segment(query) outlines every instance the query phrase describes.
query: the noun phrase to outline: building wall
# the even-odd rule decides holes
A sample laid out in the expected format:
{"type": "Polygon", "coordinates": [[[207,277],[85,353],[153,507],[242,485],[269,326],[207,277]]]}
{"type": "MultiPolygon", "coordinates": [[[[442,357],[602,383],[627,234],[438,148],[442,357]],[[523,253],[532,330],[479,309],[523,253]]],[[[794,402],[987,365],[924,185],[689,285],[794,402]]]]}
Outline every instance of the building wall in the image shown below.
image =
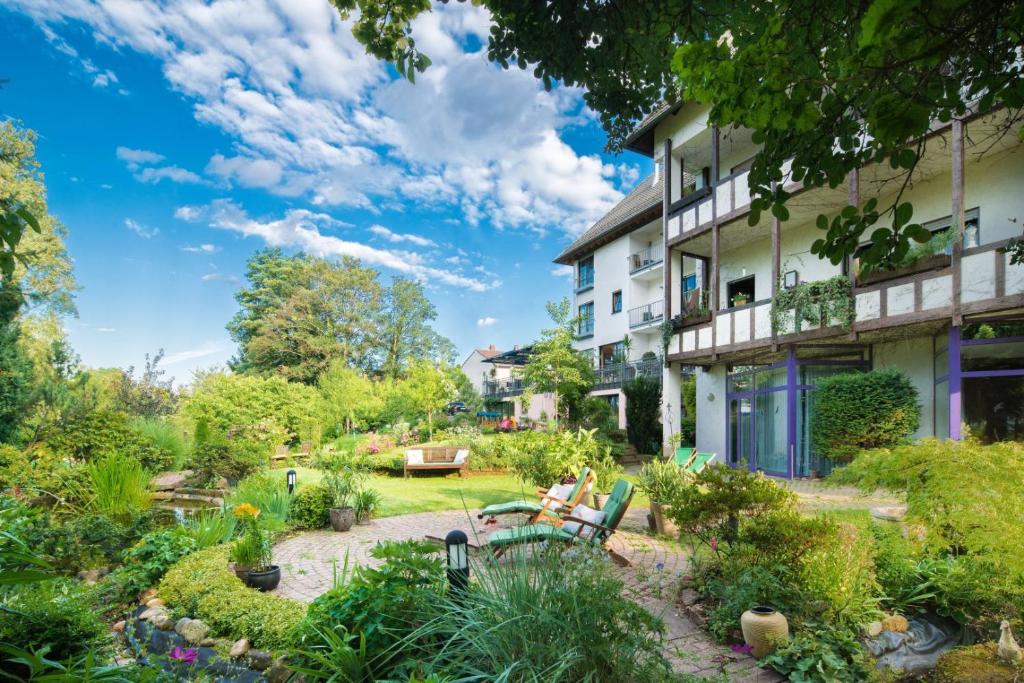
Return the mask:
{"type": "Polygon", "coordinates": [[[907,375],[918,391],[921,410],[920,428],[914,433],[913,438],[918,439],[934,435],[934,378],[934,355],[933,340],[931,336],[922,336],[872,345],[873,369],[893,368],[907,375]]]}
{"type": "Polygon", "coordinates": [[[704,369],[698,369],[696,394],[697,400],[697,433],[696,444],[698,451],[717,453],[716,462],[725,462],[726,450],[726,368],[723,363],[704,369]]]}
{"type": "Polygon", "coordinates": [[[483,384],[485,378],[489,378],[491,369],[496,366],[488,363],[484,363],[484,358],[478,351],[474,350],[466,359],[462,364],[461,369],[468,378],[477,392],[482,394],[484,388],[483,384]]]}

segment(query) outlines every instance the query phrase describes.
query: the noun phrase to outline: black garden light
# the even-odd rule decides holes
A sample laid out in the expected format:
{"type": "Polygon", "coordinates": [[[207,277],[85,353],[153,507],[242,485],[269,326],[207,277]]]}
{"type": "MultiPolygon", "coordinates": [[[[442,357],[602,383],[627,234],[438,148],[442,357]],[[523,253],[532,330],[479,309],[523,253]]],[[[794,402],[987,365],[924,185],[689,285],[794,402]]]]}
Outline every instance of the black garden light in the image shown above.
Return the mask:
{"type": "Polygon", "coordinates": [[[293,494],[296,486],[297,478],[297,472],[293,469],[289,469],[286,474],[287,488],[289,494],[293,494]]]}
{"type": "Polygon", "coordinates": [[[445,544],[447,556],[447,575],[452,593],[458,594],[464,591],[468,585],[469,575],[468,537],[462,530],[452,530],[445,536],[445,544]]]}

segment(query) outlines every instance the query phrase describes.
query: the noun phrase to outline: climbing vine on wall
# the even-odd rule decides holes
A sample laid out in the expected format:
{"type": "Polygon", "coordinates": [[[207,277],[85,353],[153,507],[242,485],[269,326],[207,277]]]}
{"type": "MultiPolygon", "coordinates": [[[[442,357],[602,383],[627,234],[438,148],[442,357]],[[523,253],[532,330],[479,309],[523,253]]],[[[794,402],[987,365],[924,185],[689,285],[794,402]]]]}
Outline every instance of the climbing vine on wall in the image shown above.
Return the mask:
{"type": "Polygon", "coordinates": [[[855,317],[855,312],[850,280],[847,276],[839,275],[828,279],[801,283],[790,289],[780,287],[772,302],[770,315],[772,327],[775,332],[781,334],[801,331],[804,325],[813,325],[828,326],[835,320],[845,329],[849,329],[855,317]]]}

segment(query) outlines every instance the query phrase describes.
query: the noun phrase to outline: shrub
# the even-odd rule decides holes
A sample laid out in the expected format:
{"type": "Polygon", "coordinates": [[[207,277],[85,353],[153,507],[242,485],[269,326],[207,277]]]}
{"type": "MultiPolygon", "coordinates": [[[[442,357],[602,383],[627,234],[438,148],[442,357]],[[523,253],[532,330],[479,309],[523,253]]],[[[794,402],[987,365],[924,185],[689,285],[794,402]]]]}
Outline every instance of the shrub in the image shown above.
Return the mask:
{"type": "Polygon", "coordinates": [[[181,470],[185,466],[189,453],[189,448],[181,431],[174,425],[165,420],[154,418],[137,418],[131,422],[131,427],[159,453],[161,460],[168,462],[168,469],[181,470]]]}
{"type": "Polygon", "coordinates": [[[261,511],[261,522],[267,528],[273,530],[283,529],[288,519],[293,498],[287,491],[285,473],[279,470],[259,472],[251,475],[239,482],[227,505],[233,508],[246,502],[261,511]]]}
{"type": "Polygon", "coordinates": [[[268,449],[258,443],[241,439],[228,440],[224,434],[211,430],[207,436],[197,437],[192,458],[192,466],[199,480],[209,483],[222,477],[230,482],[239,481],[268,463],[268,449]]]}
{"type": "Polygon", "coordinates": [[[196,541],[183,526],[151,532],[124,553],[122,564],[103,580],[103,593],[109,598],[118,602],[131,602],[144,590],[155,585],[170,567],[195,549],[196,541]]]}
{"type": "Polygon", "coordinates": [[[651,454],[661,452],[662,431],[660,419],[661,383],[656,377],[641,376],[623,385],[622,390],[626,399],[626,410],[627,432],[629,441],[639,452],[651,454]]]}
{"type": "Polygon", "coordinates": [[[825,626],[819,626],[813,629],[796,633],[787,644],[777,650],[762,661],[781,673],[786,674],[793,683],[857,683],[878,679],[870,658],[861,645],[854,633],[825,626]]]}
{"type": "Polygon", "coordinates": [[[579,430],[549,434],[538,432],[520,432],[503,437],[505,447],[512,449],[511,458],[514,474],[524,482],[537,486],[548,486],[565,478],[577,476],[583,467],[601,459],[607,451],[607,446],[601,444],[595,437],[595,430],[579,430]]]}
{"type": "Polygon", "coordinates": [[[810,426],[812,443],[820,454],[838,461],[849,461],[863,449],[897,446],[905,441],[919,427],[920,409],[917,390],[906,376],[897,370],[887,369],[868,372],[837,375],[820,381],[814,393],[814,409],[810,426]]]}
{"type": "Polygon", "coordinates": [[[0,641],[27,650],[36,650],[45,646],[50,646],[48,657],[54,660],[61,660],[80,655],[88,651],[104,648],[109,642],[107,627],[101,620],[90,591],[74,580],[66,579],[54,579],[14,589],[4,597],[0,611],[0,641]]]}
{"type": "Polygon", "coordinates": [[[144,469],[139,462],[132,457],[111,452],[91,462],[87,467],[91,496],[89,507],[98,513],[117,518],[124,518],[134,513],[148,508],[151,502],[150,473],[144,469]]]}
{"type": "Polygon", "coordinates": [[[325,527],[329,521],[329,510],[332,506],[333,496],[330,490],[318,483],[301,487],[295,496],[291,506],[290,515],[290,522],[294,527],[302,529],[319,529],[325,527]]]}
{"type": "Polygon", "coordinates": [[[305,605],[296,601],[247,588],[228,568],[228,547],[221,545],[196,552],[183,558],[168,571],[159,585],[159,594],[172,608],[176,616],[188,616],[201,619],[211,627],[211,636],[235,639],[247,637],[255,647],[273,650],[285,649],[290,645],[290,634],[305,614],[305,605]]]}
{"type": "Polygon", "coordinates": [[[709,600],[707,631],[719,641],[741,640],[742,636],[739,632],[740,616],[754,605],[770,605],[791,619],[804,599],[799,590],[795,587],[793,573],[785,566],[747,566],[742,563],[726,561],[722,566],[706,567],[695,565],[696,586],[705,599],[709,600]]]}
{"type": "Polygon", "coordinates": [[[129,416],[118,412],[100,410],[89,413],[62,424],[59,430],[47,435],[46,444],[58,455],[84,461],[88,461],[110,452],[116,452],[135,457],[147,469],[154,472],[167,469],[172,463],[166,454],[153,446],[151,442],[129,424],[129,416]]]}
{"type": "Polygon", "coordinates": [[[234,536],[237,525],[237,517],[220,509],[209,509],[195,512],[185,520],[183,526],[194,540],[196,549],[202,549],[226,542],[234,536]]]}
{"type": "Polygon", "coordinates": [[[651,502],[669,504],[679,496],[683,487],[689,484],[686,476],[678,465],[671,461],[665,461],[657,458],[642,466],[638,474],[638,488],[646,494],[651,502]]]}
{"type": "Polygon", "coordinates": [[[874,556],[874,539],[870,531],[849,523],[825,525],[818,534],[805,534],[813,538],[817,536],[800,569],[800,584],[803,591],[824,608],[817,617],[834,626],[856,631],[863,625],[881,617],[878,607],[880,587],[875,575],[874,556]]]}

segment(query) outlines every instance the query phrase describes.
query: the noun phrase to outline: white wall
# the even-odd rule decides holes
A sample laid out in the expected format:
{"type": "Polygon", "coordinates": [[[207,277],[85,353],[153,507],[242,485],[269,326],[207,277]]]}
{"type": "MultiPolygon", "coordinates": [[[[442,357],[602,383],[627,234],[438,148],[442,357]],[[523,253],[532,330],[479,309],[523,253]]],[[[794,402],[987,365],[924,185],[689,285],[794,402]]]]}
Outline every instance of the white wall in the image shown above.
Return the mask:
{"type": "Polygon", "coordinates": [[[705,369],[697,369],[697,386],[696,393],[697,415],[696,420],[698,425],[696,443],[698,451],[717,453],[717,462],[725,462],[726,446],[726,365],[721,364],[705,369]]]}
{"type": "Polygon", "coordinates": [[[920,428],[912,436],[916,439],[934,435],[934,354],[932,336],[924,336],[889,342],[872,345],[874,369],[894,368],[908,376],[918,391],[921,408],[920,428]]]}
{"type": "Polygon", "coordinates": [[[483,362],[485,358],[475,349],[463,363],[461,368],[468,378],[477,392],[482,394],[484,389],[483,384],[485,379],[490,377],[490,370],[495,367],[493,364],[483,362]]]}

